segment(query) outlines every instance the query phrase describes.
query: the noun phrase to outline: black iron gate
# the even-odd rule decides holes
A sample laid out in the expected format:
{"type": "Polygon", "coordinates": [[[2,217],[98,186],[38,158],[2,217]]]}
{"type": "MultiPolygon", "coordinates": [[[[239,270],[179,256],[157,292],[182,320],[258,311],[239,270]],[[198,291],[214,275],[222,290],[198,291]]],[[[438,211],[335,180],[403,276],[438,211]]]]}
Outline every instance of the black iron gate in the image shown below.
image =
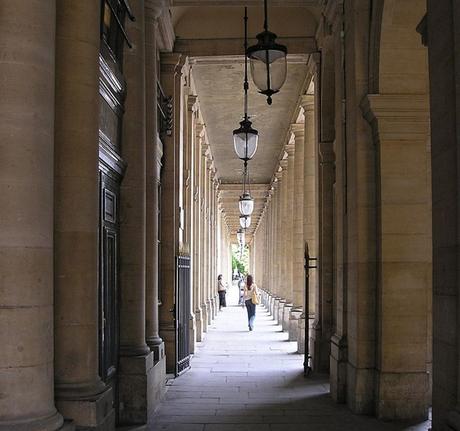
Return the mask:
{"type": "Polygon", "coordinates": [[[176,368],[175,372],[176,376],[187,370],[190,366],[190,338],[189,323],[191,311],[191,294],[190,290],[191,286],[190,279],[190,256],[184,255],[176,256],[176,281],[175,304],[175,320],[176,342],[176,368]]]}

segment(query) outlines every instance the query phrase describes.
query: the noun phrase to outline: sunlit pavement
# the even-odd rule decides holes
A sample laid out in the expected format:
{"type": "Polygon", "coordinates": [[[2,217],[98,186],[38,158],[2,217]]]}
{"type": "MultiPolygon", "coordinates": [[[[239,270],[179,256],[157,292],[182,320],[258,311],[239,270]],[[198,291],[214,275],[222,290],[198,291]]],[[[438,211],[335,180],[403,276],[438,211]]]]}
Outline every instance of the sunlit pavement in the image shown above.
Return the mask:
{"type": "Polygon", "coordinates": [[[237,304],[238,300],[238,288],[232,285],[227,294],[227,307],[220,313],[208,332],[204,342],[199,345],[190,370],[178,378],[169,381],[165,398],[155,415],[153,425],[149,430],[186,431],[319,431],[344,430],[363,431],[429,430],[429,424],[409,425],[379,422],[375,418],[353,415],[345,406],[334,403],[329,395],[329,386],[327,376],[313,376],[307,379],[303,377],[303,356],[296,353],[296,343],[287,341],[287,334],[282,332],[262,306],[257,307],[254,332],[248,332],[246,310],[237,304]]]}

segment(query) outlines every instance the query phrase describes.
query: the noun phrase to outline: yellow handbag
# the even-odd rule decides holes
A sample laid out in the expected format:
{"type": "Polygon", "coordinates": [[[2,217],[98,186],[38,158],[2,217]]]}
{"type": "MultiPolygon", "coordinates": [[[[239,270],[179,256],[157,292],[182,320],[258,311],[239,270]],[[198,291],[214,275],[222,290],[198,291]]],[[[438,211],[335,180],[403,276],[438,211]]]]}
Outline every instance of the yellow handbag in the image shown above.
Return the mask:
{"type": "Polygon", "coordinates": [[[256,292],[256,289],[254,288],[252,289],[251,300],[254,305],[259,305],[260,301],[259,296],[256,292]]]}

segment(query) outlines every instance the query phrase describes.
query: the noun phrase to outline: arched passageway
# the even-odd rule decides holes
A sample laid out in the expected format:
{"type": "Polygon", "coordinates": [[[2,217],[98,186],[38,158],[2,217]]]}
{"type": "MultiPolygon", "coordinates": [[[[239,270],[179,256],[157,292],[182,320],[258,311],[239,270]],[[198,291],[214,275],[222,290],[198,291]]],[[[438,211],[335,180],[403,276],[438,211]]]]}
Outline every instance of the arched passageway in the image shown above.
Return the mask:
{"type": "Polygon", "coordinates": [[[287,80],[269,108],[251,83],[249,113],[260,134],[260,146],[250,168],[254,213],[245,237],[250,251],[249,270],[266,296],[255,333],[246,333],[244,310],[232,307],[218,313],[217,274],[231,278],[231,250],[239,223],[238,199],[241,192],[241,162],[234,154],[230,138],[242,115],[243,3],[249,6],[251,40],[262,27],[262,0],[102,0],[97,2],[0,0],[0,107],[0,431],[112,431],[125,425],[207,430],[239,427],[235,421],[255,421],[241,428],[272,430],[298,427],[293,421],[320,428],[348,425],[353,429],[401,429],[400,419],[426,419],[433,400],[433,431],[460,430],[459,225],[460,68],[458,52],[460,9],[456,0],[270,0],[270,27],[288,47],[287,80]],[[317,264],[311,274],[309,292],[305,294],[303,261],[305,242],[317,264]],[[303,381],[298,353],[310,348],[314,378],[303,381]],[[166,373],[177,374],[157,415],[153,415],[165,393],[166,373]],[[351,415],[342,404],[355,414],[397,421],[391,424],[351,415]],[[234,403],[234,415],[221,414],[219,406],[234,403]],[[329,381],[332,403],[323,391],[329,381]],[[262,375],[252,375],[254,362],[262,375]],[[260,412],[250,410],[259,401],[260,412]]]}

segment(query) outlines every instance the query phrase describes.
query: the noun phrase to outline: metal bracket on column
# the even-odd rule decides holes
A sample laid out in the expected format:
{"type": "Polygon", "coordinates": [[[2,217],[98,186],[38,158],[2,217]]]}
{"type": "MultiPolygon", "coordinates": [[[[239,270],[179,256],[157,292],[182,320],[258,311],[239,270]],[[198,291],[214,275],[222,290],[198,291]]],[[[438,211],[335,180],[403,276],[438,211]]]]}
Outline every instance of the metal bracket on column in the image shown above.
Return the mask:
{"type": "Polygon", "coordinates": [[[304,369],[304,377],[308,377],[312,371],[312,367],[310,365],[312,357],[309,353],[309,273],[310,269],[317,269],[317,264],[318,258],[310,257],[309,253],[308,242],[305,242],[304,262],[305,276],[305,305],[304,309],[305,321],[305,342],[304,369]],[[315,265],[311,265],[312,262],[315,262],[315,265]]]}

